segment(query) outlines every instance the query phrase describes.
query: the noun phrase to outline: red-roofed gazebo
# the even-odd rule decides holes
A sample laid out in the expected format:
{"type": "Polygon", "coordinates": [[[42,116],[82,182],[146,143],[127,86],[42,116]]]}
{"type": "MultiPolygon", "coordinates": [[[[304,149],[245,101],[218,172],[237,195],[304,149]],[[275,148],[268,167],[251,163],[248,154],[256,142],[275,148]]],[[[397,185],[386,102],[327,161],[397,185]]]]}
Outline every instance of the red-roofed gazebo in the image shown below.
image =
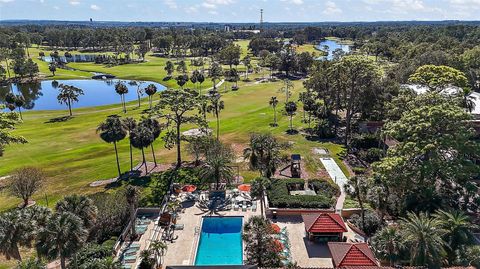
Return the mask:
{"type": "Polygon", "coordinates": [[[354,266],[357,268],[359,266],[366,266],[366,267],[379,265],[373,253],[369,247],[367,243],[357,243],[335,242],[329,242],[328,247],[331,254],[333,264],[335,268],[354,266]]]}
{"type": "Polygon", "coordinates": [[[306,214],[302,215],[302,217],[305,227],[306,232],[309,240],[330,241],[341,241],[344,232],[348,231],[346,226],[341,216],[337,214],[333,213],[320,213],[318,214],[306,214]]]}

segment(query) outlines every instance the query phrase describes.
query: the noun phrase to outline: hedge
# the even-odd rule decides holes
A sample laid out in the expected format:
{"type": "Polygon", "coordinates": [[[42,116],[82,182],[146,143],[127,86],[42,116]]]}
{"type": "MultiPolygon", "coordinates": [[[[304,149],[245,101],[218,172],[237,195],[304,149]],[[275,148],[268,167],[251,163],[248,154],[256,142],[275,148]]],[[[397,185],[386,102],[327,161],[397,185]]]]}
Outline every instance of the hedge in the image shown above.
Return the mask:
{"type": "Polygon", "coordinates": [[[328,181],[316,179],[309,180],[309,184],[313,185],[313,186],[318,195],[296,195],[294,196],[289,194],[288,185],[293,184],[298,184],[303,187],[304,181],[303,179],[273,179],[270,187],[267,192],[270,207],[281,208],[316,208],[325,209],[332,208],[336,202],[336,196],[340,194],[339,187],[335,184],[328,181]]]}

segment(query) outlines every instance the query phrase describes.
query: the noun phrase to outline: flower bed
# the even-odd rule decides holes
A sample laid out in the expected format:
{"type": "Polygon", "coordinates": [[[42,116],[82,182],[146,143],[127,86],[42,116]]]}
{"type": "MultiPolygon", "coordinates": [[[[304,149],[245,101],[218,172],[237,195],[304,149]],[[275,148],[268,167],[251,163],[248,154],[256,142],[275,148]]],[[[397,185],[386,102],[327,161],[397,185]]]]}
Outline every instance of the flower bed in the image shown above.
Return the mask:
{"type": "Polygon", "coordinates": [[[336,202],[336,198],[340,193],[339,187],[332,182],[316,179],[309,180],[309,185],[314,189],[317,194],[315,195],[290,195],[290,190],[294,189],[303,190],[304,180],[302,179],[273,179],[270,187],[267,191],[269,206],[275,208],[312,208],[325,209],[332,208],[336,202]]]}

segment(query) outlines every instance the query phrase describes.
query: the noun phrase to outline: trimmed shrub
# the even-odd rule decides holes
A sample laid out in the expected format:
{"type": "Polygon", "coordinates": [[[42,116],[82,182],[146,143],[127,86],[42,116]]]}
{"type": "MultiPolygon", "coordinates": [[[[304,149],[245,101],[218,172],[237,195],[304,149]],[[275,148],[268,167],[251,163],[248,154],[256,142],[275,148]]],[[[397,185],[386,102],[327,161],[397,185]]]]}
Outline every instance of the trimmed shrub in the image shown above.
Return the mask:
{"type": "Polygon", "coordinates": [[[273,179],[270,187],[267,191],[270,207],[285,208],[320,208],[325,209],[332,208],[336,201],[336,197],[340,192],[338,186],[330,182],[322,180],[310,180],[309,184],[314,188],[318,195],[290,195],[289,190],[289,186],[294,186],[303,191],[304,179],[273,179]]]}

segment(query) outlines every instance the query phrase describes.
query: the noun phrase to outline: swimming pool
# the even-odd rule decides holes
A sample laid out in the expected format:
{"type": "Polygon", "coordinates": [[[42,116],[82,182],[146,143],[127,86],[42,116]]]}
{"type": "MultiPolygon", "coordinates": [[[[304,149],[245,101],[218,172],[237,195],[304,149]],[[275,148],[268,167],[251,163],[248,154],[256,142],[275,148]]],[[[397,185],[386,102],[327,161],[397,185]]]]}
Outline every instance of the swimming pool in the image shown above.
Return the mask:
{"type": "Polygon", "coordinates": [[[243,264],[242,233],[242,217],[204,217],[195,261],[195,265],[239,265],[243,264]]]}

